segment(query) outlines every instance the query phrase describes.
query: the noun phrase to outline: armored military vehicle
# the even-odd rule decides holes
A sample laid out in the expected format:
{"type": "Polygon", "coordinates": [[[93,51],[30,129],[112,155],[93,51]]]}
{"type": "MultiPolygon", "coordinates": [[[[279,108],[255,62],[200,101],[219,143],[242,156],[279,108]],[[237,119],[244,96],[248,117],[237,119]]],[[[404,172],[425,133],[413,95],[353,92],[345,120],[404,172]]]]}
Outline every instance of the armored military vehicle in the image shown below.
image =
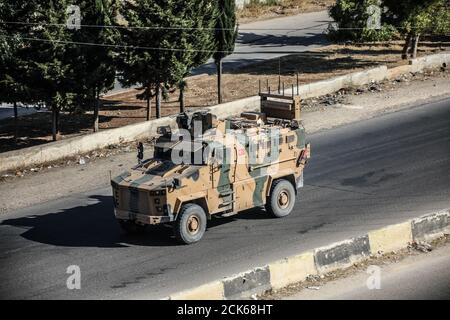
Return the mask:
{"type": "Polygon", "coordinates": [[[274,217],[281,218],[290,214],[294,206],[298,189],[303,186],[303,170],[310,156],[310,145],[305,142],[305,130],[300,120],[300,97],[287,95],[261,94],[261,112],[245,112],[238,116],[219,120],[212,113],[204,112],[178,115],[176,128],[164,127],[158,128],[158,135],[154,143],[154,153],[152,158],[143,161],[129,171],[122,174],[112,180],[115,215],[122,228],[127,232],[141,232],[147,225],[172,224],[175,238],[182,243],[189,244],[199,241],[205,233],[208,220],[215,216],[227,217],[251,208],[265,206],[267,212],[274,217]]]}

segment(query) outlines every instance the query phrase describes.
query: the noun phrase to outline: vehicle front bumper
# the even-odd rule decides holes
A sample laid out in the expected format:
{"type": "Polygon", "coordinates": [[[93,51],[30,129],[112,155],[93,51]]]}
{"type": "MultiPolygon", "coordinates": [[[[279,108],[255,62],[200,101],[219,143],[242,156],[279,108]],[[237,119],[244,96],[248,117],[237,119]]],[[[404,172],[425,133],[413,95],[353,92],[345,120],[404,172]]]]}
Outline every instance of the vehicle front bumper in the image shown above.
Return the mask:
{"type": "Polygon", "coordinates": [[[115,215],[116,219],[130,221],[132,221],[139,224],[150,225],[154,225],[171,222],[174,220],[171,216],[153,216],[126,211],[125,210],[115,209],[115,215]]]}

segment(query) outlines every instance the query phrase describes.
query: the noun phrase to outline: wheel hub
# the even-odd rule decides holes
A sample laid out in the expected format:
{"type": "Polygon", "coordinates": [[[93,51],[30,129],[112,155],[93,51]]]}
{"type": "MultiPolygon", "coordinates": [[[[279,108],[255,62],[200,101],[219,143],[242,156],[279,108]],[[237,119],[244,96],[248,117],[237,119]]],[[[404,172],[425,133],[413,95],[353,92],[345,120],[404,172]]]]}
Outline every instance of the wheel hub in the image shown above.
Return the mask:
{"type": "Polygon", "coordinates": [[[278,199],[278,203],[281,208],[286,208],[288,206],[289,202],[289,197],[288,193],[284,190],[280,192],[278,199]]]}
{"type": "Polygon", "coordinates": [[[187,224],[188,229],[189,233],[194,234],[198,232],[199,228],[199,221],[198,217],[194,216],[189,217],[187,224]]]}

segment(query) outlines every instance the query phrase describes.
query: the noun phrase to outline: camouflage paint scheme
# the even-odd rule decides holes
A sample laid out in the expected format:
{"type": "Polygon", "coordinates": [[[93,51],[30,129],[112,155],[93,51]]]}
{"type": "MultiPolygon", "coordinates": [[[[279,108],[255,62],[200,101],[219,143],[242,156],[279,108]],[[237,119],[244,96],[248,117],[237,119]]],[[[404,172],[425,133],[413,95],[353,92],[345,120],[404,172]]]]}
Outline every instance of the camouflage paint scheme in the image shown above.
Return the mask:
{"type": "MultiPolygon", "coordinates": [[[[209,130],[204,132],[201,137],[193,138],[193,142],[206,145],[215,150],[215,156],[208,155],[203,164],[176,164],[169,159],[154,158],[147,160],[141,165],[112,179],[115,214],[117,219],[131,221],[142,225],[174,222],[183,204],[195,203],[203,207],[209,219],[213,215],[229,216],[250,208],[265,205],[273,183],[276,179],[283,178],[291,182],[296,190],[303,186],[303,170],[310,156],[310,146],[305,141],[305,131],[302,125],[293,118],[282,121],[267,121],[265,113],[245,113],[240,117],[217,120],[210,114],[196,115],[202,119],[213,119],[209,130]],[[223,161],[219,161],[217,155],[221,149],[229,151],[222,154],[223,161]],[[223,138],[224,143],[217,143],[218,136],[223,138]]],[[[161,147],[170,151],[181,143],[161,134],[156,140],[155,148],[161,147]]]]}

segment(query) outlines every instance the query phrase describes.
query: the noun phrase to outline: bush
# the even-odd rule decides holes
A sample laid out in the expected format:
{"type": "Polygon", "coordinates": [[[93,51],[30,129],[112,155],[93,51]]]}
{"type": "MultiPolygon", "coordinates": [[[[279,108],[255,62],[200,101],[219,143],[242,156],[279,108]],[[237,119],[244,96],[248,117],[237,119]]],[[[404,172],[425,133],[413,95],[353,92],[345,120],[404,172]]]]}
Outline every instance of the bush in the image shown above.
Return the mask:
{"type": "Polygon", "coordinates": [[[382,25],[381,29],[368,28],[368,22],[371,17],[369,11],[369,7],[373,5],[380,7],[382,3],[378,0],[338,0],[334,6],[330,10],[330,15],[336,23],[336,27],[330,27],[327,33],[330,40],[335,41],[342,41],[346,40],[355,41],[386,41],[392,39],[396,34],[396,29],[391,25],[383,23],[383,16],[381,13],[381,19],[382,25]]]}

